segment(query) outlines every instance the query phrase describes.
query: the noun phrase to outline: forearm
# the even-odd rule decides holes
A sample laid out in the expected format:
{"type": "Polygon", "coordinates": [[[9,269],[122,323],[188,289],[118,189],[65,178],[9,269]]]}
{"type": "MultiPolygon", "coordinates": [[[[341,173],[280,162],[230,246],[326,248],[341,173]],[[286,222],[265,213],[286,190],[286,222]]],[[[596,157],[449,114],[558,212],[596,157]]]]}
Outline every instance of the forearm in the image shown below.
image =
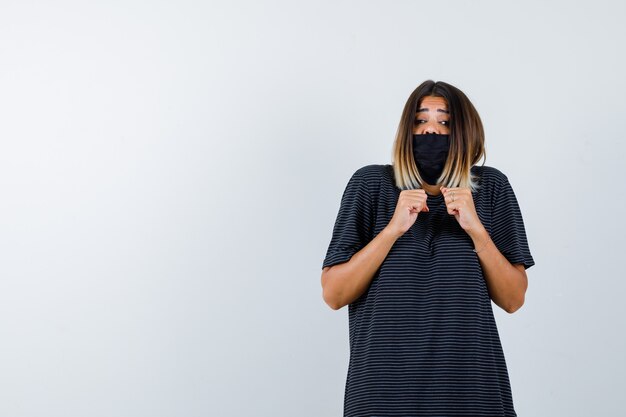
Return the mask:
{"type": "Polygon", "coordinates": [[[348,262],[343,263],[324,268],[322,275],[323,298],[330,307],[336,310],[355,301],[366,291],[374,276],[399,236],[390,229],[385,228],[363,248],[352,256],[348,262]]]}
{"type": "Polygon", "coordinates": [[[527,277],[522,265],[515,266],[511,264],[497,248],[484,227],[474,232],[468,232],[473,241],[483,272],[490,296],[497,305],[509,313],[513,313],[523,305],[527,286],[527,277]]]}

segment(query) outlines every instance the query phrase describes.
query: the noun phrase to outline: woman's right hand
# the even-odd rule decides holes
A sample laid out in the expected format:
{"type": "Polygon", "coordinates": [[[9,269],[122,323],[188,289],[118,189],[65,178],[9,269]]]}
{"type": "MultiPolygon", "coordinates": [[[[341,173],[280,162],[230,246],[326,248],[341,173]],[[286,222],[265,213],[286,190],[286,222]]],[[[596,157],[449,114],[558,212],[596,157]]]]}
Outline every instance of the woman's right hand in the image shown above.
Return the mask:
{"type": "Polygon", "coordinates": [[[423,211],[428,213],[429,209],[427,203],[427,195],[424,189],[416,189],[414,190],[405,190],[401,191],[398,200],[394,214],[387,227],[392,232],[399,237],[403,235],[415,222],[419,213],[423,211]]]}

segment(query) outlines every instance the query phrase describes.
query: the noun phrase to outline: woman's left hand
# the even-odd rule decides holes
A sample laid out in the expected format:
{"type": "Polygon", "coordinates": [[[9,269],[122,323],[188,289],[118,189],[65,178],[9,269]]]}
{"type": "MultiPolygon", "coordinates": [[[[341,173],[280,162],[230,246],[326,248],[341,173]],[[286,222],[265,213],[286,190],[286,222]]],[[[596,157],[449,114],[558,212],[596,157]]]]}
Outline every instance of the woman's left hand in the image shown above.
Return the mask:
{"type": "Polygon", "coordinates": [[[468,233],[480,230],[483,226],[477,214],[474,203],[472,194],[469,188],[453,188],[439,187],[443,194],[448,214],[454,215],[460,226],[468,233]]]}

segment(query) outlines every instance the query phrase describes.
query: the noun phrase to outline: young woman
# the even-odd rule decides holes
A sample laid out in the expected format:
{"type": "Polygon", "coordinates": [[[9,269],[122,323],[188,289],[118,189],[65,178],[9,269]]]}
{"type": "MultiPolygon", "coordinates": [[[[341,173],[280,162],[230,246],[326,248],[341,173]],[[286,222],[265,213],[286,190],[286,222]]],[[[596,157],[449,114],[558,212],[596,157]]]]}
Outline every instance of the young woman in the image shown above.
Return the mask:
{"type": "Polygon", "coordinates": [[[476,164],[485,155],[483,126],[478,113],[464,93],[450,84],[428,80],[416,88],[405,105],[395,140],[392,165],[368,165],[358,169],[347,182],[322,269],[323,299],[333,310],[349,305],[350,358],[344,400],[344,417],[491,416],[516,416],[506,364],[490,301],[511,314],[523,306],[527,282],[526,269],[534,265],[527,241],[522,215],[515,195],[506,175],[494,167],[476,164]]]}

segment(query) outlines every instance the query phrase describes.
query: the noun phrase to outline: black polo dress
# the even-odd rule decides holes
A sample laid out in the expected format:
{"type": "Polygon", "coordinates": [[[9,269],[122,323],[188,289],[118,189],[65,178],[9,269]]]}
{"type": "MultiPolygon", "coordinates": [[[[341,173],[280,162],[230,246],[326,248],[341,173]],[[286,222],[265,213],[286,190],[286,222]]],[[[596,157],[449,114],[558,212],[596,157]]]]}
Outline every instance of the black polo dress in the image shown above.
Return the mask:
{"type": "MultiPolygon", "coordinates": [[[[389,417],[516,416],[507,368],[484,276],[471,238],[460,226],[454,216],[448,214],[442,194],[426,199],[430,212],[420,212],[414,225],[396,241],[365,292],[348,306],[350,357],[344,395],[344,417],[389,417]]],[[[367,165],[357,170],[349,180],[342,197],[331,240],[322,267],[346,262],[387,226],[394,213],[400,192],[395,183],[392,165],[367,165]]],[[[516,197],[507,177],[498,169],[487,166],[474,166],[471,170],[478,178],[479,189],[472,193],[477,214],[498,249],[513,264],[523,264],[526,269],[535,265],[528,246],[522,215],[516,197]]]]}

